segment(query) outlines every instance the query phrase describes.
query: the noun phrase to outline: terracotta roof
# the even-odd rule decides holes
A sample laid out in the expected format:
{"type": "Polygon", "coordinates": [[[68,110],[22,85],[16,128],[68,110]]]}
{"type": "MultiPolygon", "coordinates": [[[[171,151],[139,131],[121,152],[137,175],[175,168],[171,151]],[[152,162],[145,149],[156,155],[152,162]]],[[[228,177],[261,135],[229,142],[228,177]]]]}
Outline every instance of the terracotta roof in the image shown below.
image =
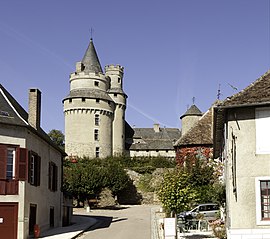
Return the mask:
{"type": "Polygon", "coordinates": [[[222,102],[219,106],[236,106],[248,105],[264,103],[270,102],[270,71],[268,71],[254,82],[247,87],[243,90],[238,93],[233,95],[234,96],[229,97],[222,102]]]}
{"type": "Polygon", "coordinates": [[[190,130],[177,140],[177,141],[174,145],[175,147],[179,146],[190,145],[211,145],[213,144],[212,135],[212,106],[195,124],[190,130]]]}
{"type": "Polygon", "coordinates": [[[159,132],[155,132],[153,128],[133,128],[134,132],[133,141],[133,143],[130,148],[132,150],[138,150],[136,149],[143,150],[172,150],[174,149],[173,144],[180,136],[181,134],[180,130],[176,128],[161,128],[160,127],[159,132]]]}

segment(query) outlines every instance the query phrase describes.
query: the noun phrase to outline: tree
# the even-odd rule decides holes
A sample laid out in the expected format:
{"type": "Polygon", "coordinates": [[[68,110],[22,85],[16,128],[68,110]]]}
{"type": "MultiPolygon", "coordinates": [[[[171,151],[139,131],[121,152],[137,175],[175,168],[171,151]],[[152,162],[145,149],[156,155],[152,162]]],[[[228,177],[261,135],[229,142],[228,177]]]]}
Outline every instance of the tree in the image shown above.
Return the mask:
{"type": "Polygon", "coordinates": [[[220,183],[218,175],[220,175],[215,173],[217,163],[203,159],[198,159],[192,162],[188,161],[185,166],[180,167],[169,173],[164,176],[164,180],[158,192],[158,195],[165,208],[171,211],[180,212],[192,208],[190,207],[197,203],[202,203],[215,202],[221,204],[225,202],[224,186],[220,183]]]}
{"type": "Polygon", "coordinates": [[[55,144],[60,148],[64,150],[64,139],[65,137],[63,133],[62,132],[62,131],[54,129],[52,129],[48,134],[48,135],[55,144]]]}
{"type": "Polygon", "coordinates": [[[158,192],[158,196],[163,205],[163,207],[170,211],[177,213],[187,210],[191,207],[191,203],[195,202],[197,198],[197,193],[190,183],[190,175],[182,170],[177,169],[173,171],[170,171],[164,175],[163,179],[164,179],[163,183],[162,183],[158,192]]]}

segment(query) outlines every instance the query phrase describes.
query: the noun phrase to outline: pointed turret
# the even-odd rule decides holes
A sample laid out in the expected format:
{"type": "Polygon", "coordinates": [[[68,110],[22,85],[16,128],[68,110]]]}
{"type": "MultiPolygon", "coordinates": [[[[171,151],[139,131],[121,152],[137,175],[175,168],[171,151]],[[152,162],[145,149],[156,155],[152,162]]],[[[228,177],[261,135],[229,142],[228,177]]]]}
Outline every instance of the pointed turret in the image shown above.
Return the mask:
{"type": "Polygon", "coordinates": [[[180,117],[180,118],[182,121],[182,135],[184,135],[189,129],[193,127],[196,122],[200,119],[203,114],[202,113],[198,108],[197,106],[193,104],[185,113],[185,114],[180,117]]]}
{"type": "Polygon", "coordinates": [[[88,47],[82,60],[82,62],[84,66],[84,70],[82,71],[88,72],[103,73],[102,68],[99,61],[95,48],[93,42],[92,38],[91,37],[88,47]]]}

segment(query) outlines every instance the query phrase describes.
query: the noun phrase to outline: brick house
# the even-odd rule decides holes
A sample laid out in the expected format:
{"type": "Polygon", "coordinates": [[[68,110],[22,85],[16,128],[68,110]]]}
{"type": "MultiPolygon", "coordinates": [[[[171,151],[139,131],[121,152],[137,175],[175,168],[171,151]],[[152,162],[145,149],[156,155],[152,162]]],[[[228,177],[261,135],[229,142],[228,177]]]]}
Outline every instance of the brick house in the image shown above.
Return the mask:
{"type": "Polygon", "coordinates": [[[33,233],[35,223],[39,225],[41,231],[62,225],[63,207],[63,195],[61,191],[62,175],[62,159],[66,154],[52,142],[47,134],[40,128],[41,92],[37,89],[29,89],[29,110],[28,114],[1,84],[0,86],[0,233],[1,237],[12,239],[18,238],[22,239],[27,238],[33,233]]]}

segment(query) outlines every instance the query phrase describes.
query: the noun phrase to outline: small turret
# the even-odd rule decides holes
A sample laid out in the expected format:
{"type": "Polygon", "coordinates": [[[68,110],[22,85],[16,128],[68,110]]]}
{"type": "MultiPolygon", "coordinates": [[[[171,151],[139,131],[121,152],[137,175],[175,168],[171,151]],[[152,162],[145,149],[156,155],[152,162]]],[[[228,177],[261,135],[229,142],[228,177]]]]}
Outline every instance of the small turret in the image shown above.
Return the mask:
{"type": "Polygon", "coordinates": [[[109,65],[105,66],[105,75],[110,78],[111,84],[111,89],[122,89],[122,84],[124,71],[124,67],[123,67],[119,65],[109,65]]]}
{"type": "Polygon", "coordinates": [[[202,113],[198,108],[197,106],[193,104],[180,118],[182,121],[182,135],[184,135],[189,129],[193,127],[196,122],[200,119],[203,114],[202,113]]]}

